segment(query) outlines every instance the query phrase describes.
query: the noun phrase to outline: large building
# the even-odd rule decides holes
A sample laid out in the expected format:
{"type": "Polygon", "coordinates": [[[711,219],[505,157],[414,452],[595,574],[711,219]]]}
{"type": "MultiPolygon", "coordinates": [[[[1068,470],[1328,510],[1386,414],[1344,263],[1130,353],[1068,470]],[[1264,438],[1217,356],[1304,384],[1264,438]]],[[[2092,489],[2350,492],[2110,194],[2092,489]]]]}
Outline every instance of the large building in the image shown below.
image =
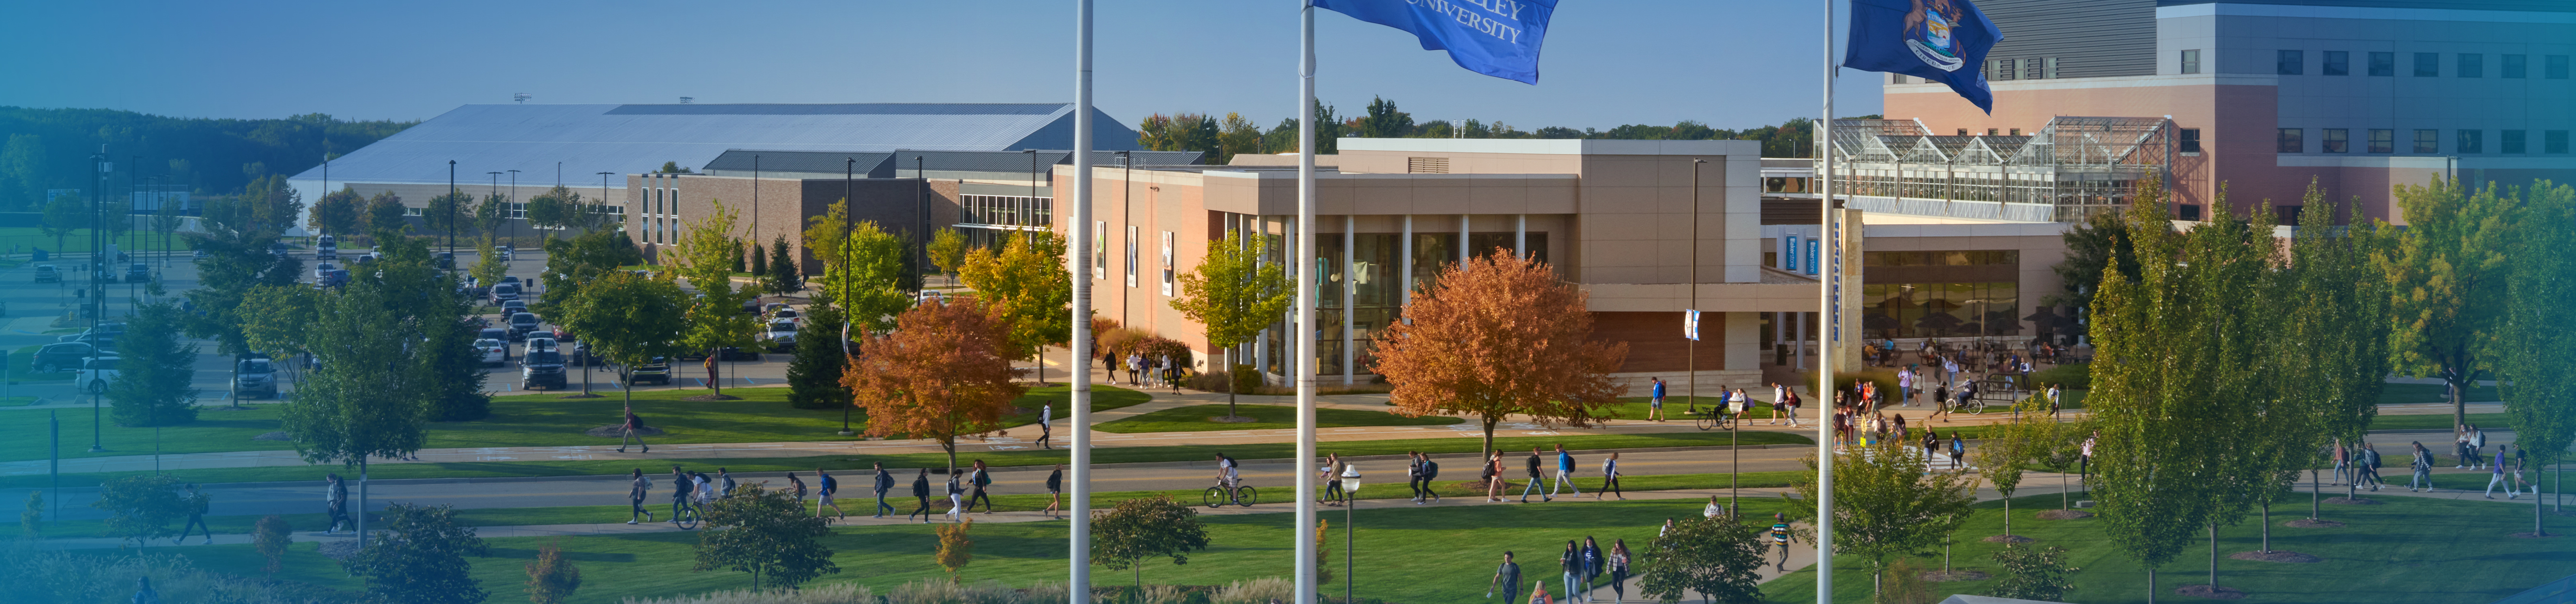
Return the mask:
{"type": "Polygon", "coordinates": [[[2365,216],[2404,223],[2391,190],[2447,175],[2475,184],[2527,186],[2535,179],[2576,182],[2576,155],[2570,155],[2570,130],[2576,130],[2576,80],[2570,80],[2570,56],[2576,54],[2576,3],[2552,0],[1989,0],[1979,3],[2007,37],[1993,49],[1986,67],[1996,100],[1989,116],[1940,85],[1904,76],[1884,76],[1885,121],[1846,122],[1834,146],[1855,207],[1914,213],[2066,220],[2125,205],[2142,178],[2170,184],[2173,217],[2196,220],[2223,188],[2239,210],[2268,200],[2292,216],[2311,181],[2337,202],[2358,198],[2365,216]]]}

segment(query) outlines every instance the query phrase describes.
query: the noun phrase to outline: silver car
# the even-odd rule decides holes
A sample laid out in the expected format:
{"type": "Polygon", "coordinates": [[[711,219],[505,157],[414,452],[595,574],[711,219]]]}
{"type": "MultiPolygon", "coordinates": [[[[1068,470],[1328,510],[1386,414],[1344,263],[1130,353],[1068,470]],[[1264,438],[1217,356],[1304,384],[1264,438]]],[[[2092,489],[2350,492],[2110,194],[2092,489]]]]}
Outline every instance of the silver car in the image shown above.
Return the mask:
{"type": "Polygon", "coordinates": [[[236,399],[273,398],[278,397],[279,389],[276,377],[276,368],[270,359],[259,358],[242,360],[237,364],[231,390],[236,399]]]}

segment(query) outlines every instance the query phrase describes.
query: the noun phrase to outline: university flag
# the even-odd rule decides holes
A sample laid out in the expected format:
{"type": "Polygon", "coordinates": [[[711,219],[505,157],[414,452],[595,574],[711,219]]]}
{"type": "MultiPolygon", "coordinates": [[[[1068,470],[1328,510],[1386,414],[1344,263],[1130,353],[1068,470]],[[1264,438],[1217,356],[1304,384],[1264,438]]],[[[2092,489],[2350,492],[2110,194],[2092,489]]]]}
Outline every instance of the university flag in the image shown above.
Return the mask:
{"type": "Polygon", "coordinates": [[[1903,74],[1945,83],[1956,93],[1991,114],[1993,95],[1981,71],[1990,48],[2004,38],[1994,24],[1967,0],[1853,0],[1848,43],[1843,66],[1860,70],[1903,74]]]}
{"type": "Polygon", "coordinates": [[[1458,65],[1474,72],[1530,84],[1537,84],[1540,49],[1556,0],[1312,0],[1315,7],[1332,10],[1360,20],[1396,28],[1415,34],[1424,50],[1446,50],[1458,65]]]}
{"type": "Polygon", "coordinates": [[[1699,340],[1699,333],[1700,311],[1687,309],[1685,310],[1684,333],[1685,338],[1694,341],[1699,340]]]}

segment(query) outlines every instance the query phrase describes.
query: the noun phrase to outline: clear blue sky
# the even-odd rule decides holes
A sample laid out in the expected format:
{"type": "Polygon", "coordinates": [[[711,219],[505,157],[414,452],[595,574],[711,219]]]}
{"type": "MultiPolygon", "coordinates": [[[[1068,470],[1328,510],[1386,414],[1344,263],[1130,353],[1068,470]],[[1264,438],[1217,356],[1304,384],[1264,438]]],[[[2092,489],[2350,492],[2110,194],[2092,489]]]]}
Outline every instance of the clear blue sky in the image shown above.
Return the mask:
{"type": "MultiPolygon", "coordinates": [[[[351,119],[426,119],[465,103],[508,103],[513,92],[531,93],[535,103],[667,103],[688,95],[700,103],[963,102],[1070,102],[1072,0],[994,0],[732,3],[522,1],[410,3],[278,1],[219,3],[152,0],[137,2],[33,2],[14,6],[0,31],[0,105],[113,108],[184,117],[277,117],[317,111],[351,119]]],[[[1478,118],[1528,129],[1552,125],[1595,128],[1696,119],[1724,129],[1756,126],[1819,112],[1822,4],[1815,0],[1561,0],[1549,33],[1537,87],[1467,72],[1398,31],[1318,10],[1319,97],[1350,115],[1380,95],[1421,119],[1478,118]]],[[[1296,33],[1295,0],[1099,0],[1096,25],[1096,103],[1125,122],[1156,112],[1240,112],[1267,126],[1294,112],[1296,33]]],[[[1878,113],[1876,75],[1844,71],[1837,114],[1878,113]]]]}

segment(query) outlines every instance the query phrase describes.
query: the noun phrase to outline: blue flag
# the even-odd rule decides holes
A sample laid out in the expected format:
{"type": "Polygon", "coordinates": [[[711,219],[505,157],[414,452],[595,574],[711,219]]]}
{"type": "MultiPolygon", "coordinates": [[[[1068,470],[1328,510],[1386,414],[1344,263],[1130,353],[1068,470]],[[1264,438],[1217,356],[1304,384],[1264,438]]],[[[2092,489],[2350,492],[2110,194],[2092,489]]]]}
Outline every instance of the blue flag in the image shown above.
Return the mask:
{"type": "Polygon", "coordinates": [[[1992,96],[1982,71],[1989,49],[2004,38],[1995,25],[1967,0],[1853,0],[1845,67],[1861,70],[1905,74],[1943,83],[1991,115],[1992,96]]]}
{"type": "Polygon", "coordinates": [[[1415,34],[1425,50],[1446,50],[1458,65],[1474,72],[1531,84],[1537,83],[1540,49],[1556,0],[1312,0],[1315,7],[1332,10],[1363,21],[1392,27],[1415,34]]]}

